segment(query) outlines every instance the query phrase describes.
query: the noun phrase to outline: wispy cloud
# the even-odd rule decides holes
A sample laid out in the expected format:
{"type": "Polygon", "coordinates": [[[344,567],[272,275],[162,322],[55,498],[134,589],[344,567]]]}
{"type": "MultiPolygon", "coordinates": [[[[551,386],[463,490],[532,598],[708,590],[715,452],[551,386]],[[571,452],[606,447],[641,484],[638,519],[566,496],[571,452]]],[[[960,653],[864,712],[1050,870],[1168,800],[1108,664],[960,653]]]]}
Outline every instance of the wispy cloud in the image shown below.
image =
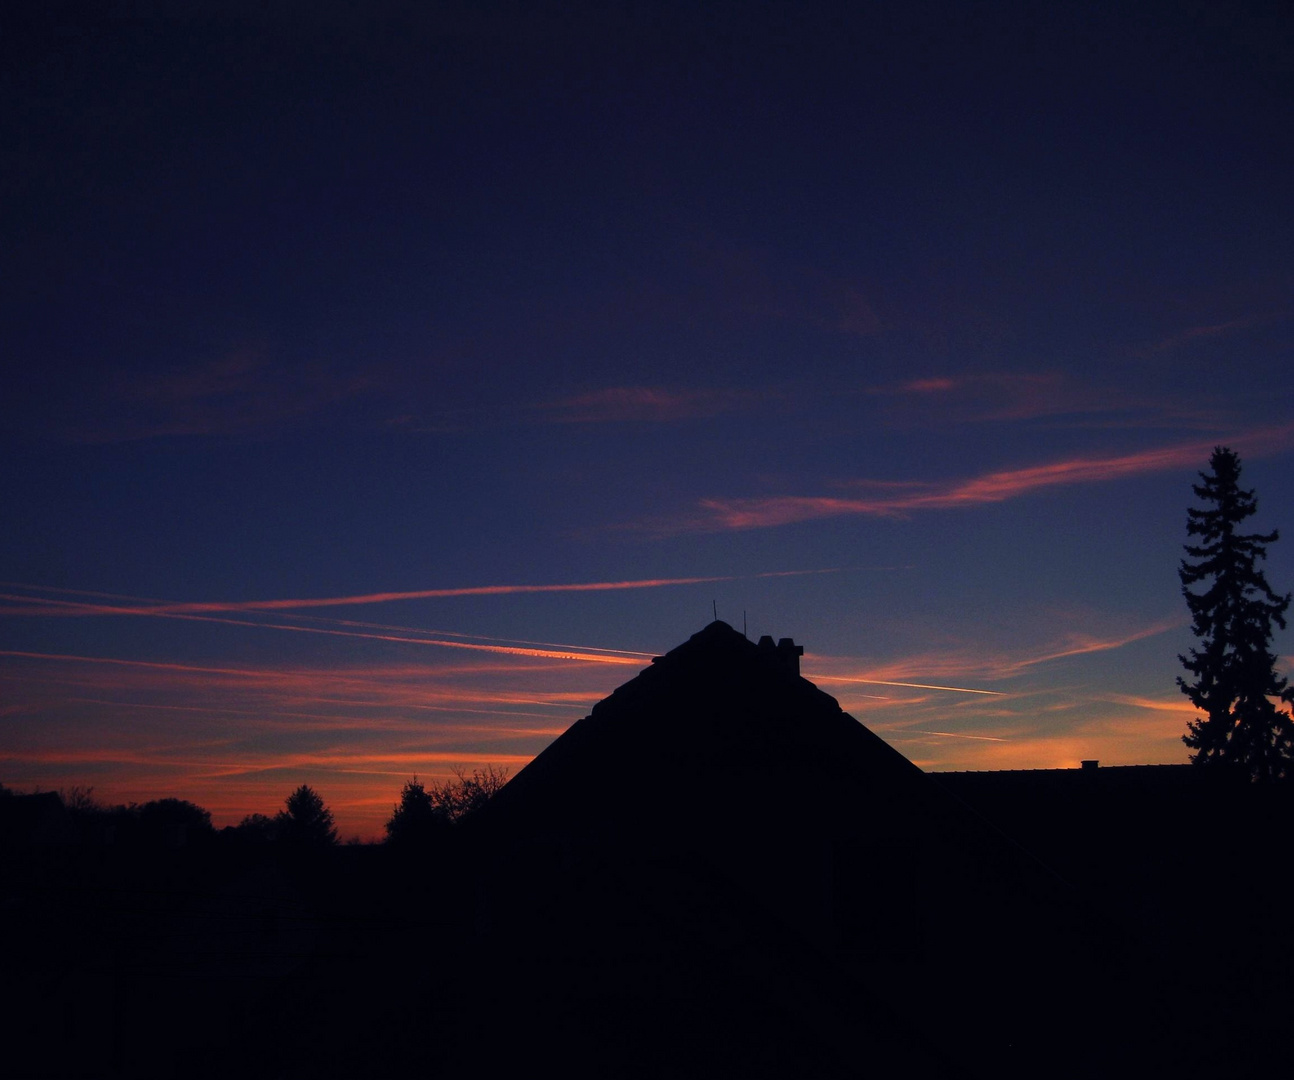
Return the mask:
{"type": "MultiPolygon", "coordinates": [[[[88,610],[76,613],[82,615],[131,614],[281,631],[292,633],[309,634],[506,655],[552,659],[601,664],[637,666],[650,654],[620,651],[611,649],[554,644],[544,647],[501,644],[496,640],[450,640],[416,628],[393,628],[402,632],[381,632],[294,623],[285,623],[141,608],[101,608],[96,605],[87,605],[88,610]]],[[[76,606],[70,602],[52,601],[65,606],[54,609],[65,613],[76,606]]],[[[470,639],[476,635],[462,634],[459,638],[470,639]]],[[[0,614],[6,613],[7,609],[0,609],[0,614]]]]}
{"type": "Polygon", "coordinates": [[[1060,688],[1008,699],[960,699],[957,709],[941,702],[921,701],[907,704],[906,708],[878,708],[867,702],[856,702],[850,711],[922,768],[934,770],[1072,768],[1085,758],[1100,758],[1104,764],[1181,763],[1187,758],[1180,739],[1188,716],[1175,707],[1165,707],[1156,699],[1118,698],[1073,688],[1060,688]]]}
{"type": "Polygon", "coordinates": [[[1038,665],[1061,659],[1110,651],[1162,634],[1186,625],[1185,618],[1170,618],[1133,631],[1111,636],[1100,636],[1075,632],[1067,635],[1061,643],[1031,656],[1023,657],[1016,661],[999,666],[1000,677],[1010,677],[1038,665]]]}
{"type": "Polygon", "coordinates": [[[1140,350],[1143,354],[1170,353],[1199,341],[1223,337],[1259,326],[1286,316],[1281,314],[1273,316],[1246,316],[1209,324],[1200,324],[1188,327],[1163,337],[1140,350]]]}
{"type": "Polygon", "coordinates": [[[1161,392],[1146,400],[1122,387],[1088,385],[1061,371],[981,372],[930,375],[869,388],[864,392],[879,405],[884,422],[893,427],[943,428],[951,424],[1046,422],[1050,426],[1076,427],[1117,430],[1130,427],[1140,429],[1211,430],[1216,422],[1193,402],[1174,402],[1161,392]]]}
{"type": "MultiPolygon", "coordinates": [[[[1120,693],[1092,683],[1091,655],[1127,647],[1181,625],[1176,619],[1136,627],[1066,632],[1027,646],[1002,647],[976,643],[878,661],[836,656],[812,658],[813,678],[838,697],[843,707],[924,769],[982,769],[1076,767],[1082,758],[1100,758],[1107,764],[1185,761],[1180,737],[1191,714],[1189,703],[1169,689],[1161,693],[1120,693]],[[885,694],[858,692],[873,688],[887,688],[885,694]],[[993,688],[994,694],[966,692],[993,688]]],[[[1150,685],[1171,684],[1171,670],[1148,672],[1150,685]]]]}
{"type": "Polygon", "coordinates": [[[1168,632],[1186,624],[1183,618],[1171,618],[1136,627],[1098,631],[1071,630],[1025,647],[994,647],[982,642],[875,661],[839,656],[815,655],[805,667],[813,672],[805,676],[828,685],[873,685],[991,696],[1018,696],[1018,690],[965,686],[968,681],[998,682],[1011,680],[1058,661],[1112,651],[1168,632]]]}
{"type": "Polygon", "coordinates": [[[1155,697],[1140,695],[1109,694],[1104,699],[1110,703],[1153,712],[1176,714],[1184,719],[1198,715],[1198,711],[1182,694],[1176,694],[1170,697],[1155,697]]]}
{"type": "MultiPolygon", "coordinates": [[[[811,520],[852,515],[899,517],[922,511],[966,508],[999,503],[1045,489],[1076,484],[1104,482],[1158,471],[1201,466],[1217,442],[1226,442],[1252,455],[1273,452],[1294,446],[1294,423],[1250,432],[1231,439],[1195,441],[1113,456],[1077,457],[1024,468],[995,471],[968,479],[940,482],[914,482],[884,487],[880,493],[857,497],[825,495],[702,499],[700,505],[701,513],[664,527],[661,531],[713,531],[764,528],[811,520]]],[[[857,481],[858,486],[875,487],[870,481],[857,481]]]]}

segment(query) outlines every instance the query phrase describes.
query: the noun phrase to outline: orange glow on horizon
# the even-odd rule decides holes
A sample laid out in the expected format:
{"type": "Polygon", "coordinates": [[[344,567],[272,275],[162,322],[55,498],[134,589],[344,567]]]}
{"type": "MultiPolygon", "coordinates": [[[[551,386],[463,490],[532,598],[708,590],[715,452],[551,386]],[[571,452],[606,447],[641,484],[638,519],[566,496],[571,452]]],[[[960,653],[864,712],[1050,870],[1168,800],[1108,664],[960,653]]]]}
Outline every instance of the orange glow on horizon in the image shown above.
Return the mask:
{"type": "MultiPolygon", "coordinates": [[[[505,765],[514,773],[627,678],[614,664],[642,667],[644,654],[580,653],[488,643],[439,663],[429,654],[339,668],[329,665],[286,667],[191,663],[20,650],[0,650],[9,738],[0,759],[10,770],[2,779],[12,788],[94,786],[96,797],[116,803],[172,796],[192,799],[228,825],[250,812],[275,812],[292,786],[309,782],[333,808],[343,833],[378,838],[405,779],[448,779],[451,766],[505,765]]],[[[1095,693],[1085,687],[1081,666],[1067,668],[1073,684],[1041,683],[1042,665],[1121,647],[1163,631],[1168,623],[1032,639],[1030,652],[963,647],[871,663],[852,657],[815,656],[805,678],[844,691],[841,705],[916,764],[929,769],[1060,768],[1094,756],[1112,764],[1186,760],[1180,737],[1193,710],[1183,698],[1095,693]],[[1020,680],[998,688],[968,683],[998,678],[1020,680]]],[[[372,636],[410,645],[401,632],[372,636]]]]}
{"type": "Polygon", "coordinates": [[[111,804],[167,797],[187,798],[211,811],[218,825],[234,824],[249,812],[275,813],[294,786],[309,782],[333,809],[342,834],[378,840],[403,782],[415,773],[428,780],[449,780],[453,767],[505,766],[514,773],[626,678],[621,667],[537,655],[550,650],[458,653],[482,662],[375,662],[341,669],[328,665],[285,668],[224,663],[187,663],[23,650],[0,650],[0,677],[9,725],[0,758],[1,780],[16,790],[93,787],[95,798],[111,804]]]}

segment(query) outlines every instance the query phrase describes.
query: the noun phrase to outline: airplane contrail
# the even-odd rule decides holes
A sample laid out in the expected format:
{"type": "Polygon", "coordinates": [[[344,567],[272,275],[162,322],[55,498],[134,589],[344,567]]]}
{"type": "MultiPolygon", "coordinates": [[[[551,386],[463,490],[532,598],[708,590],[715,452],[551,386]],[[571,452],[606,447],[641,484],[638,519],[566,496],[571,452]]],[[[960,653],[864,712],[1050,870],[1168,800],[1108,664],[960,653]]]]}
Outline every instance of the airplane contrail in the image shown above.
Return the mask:
{"type": "Polygon", "coordinates": [[[926,689],[995,696],[1006,696],[1004,692],[1000,692],[981,689],[885,680],[869,679],[854,677],[807,674],[803,677],[816,682],[836,682],[926,689]]]}
{"type": "MultiPolygon", "coordinates": [[[[237,601],[170,602],[121,597],[115,598],[133,601],[127,604],[92,604],[0,593],[0,599],[27,604],[46,604],[48,608],[4,609],[1,614],[84,615],[111,615],[274,611],[310,608],[362,605],[407,600],[545,593],[618,591],[743,580],[836,573],[840,568],[766,572],[748,575],[721,575],[547,584],[509,584],[368,593],[345,596],[237,601]]],[[[38,590],[42,586],[20,585],[17,587],[38,590]]],[[[114,594],[83,593],[107,598],[114,594]]],[[[75,592],[49,589],[44,591],[75,592]]]]}
{"type": "MultiPolygon", "coordinates": [[[[181,612],[168,605],[117,607],[71,601],[40,598],[42,602],[57,605],[57,614],[92,616],[124,614],[331,635],[483,650],[506,654],[532,655],[553,658],[553,650],[559,650],[562,658],[598,661],[598,657],[583,654],[606,654],[606,663],[639,663],[634,658],[649,658],[657,654],[641,651],[505,638],[494,636],[304,615],[281,612],[278,617],[305,620],[354,629],[341,630],[221,617],[216,615],[181,612]],[[437,640],[437,637],[460,638],[501,644],[491,646],[437,640]],[[415,636],[407,637],[359,632],[363,630],[379,630],[415,636]],[[538,646],[534,649],[516,648],[516,646],[538,646]]],[[[17,609],[25,614],[46,614],[36,608],[17,609]]],[[[27,599],[9,594],[0,594],[0,599],[27,599]]]]}
{"type": "Polygon", "coordinates": [[[956,733],[909,728],[904,730],[914,733],[945,737],[949,737],[981,741],[1005,742],[1010,740],[1004,738],[972,735],[959,733],[956,733]]]}

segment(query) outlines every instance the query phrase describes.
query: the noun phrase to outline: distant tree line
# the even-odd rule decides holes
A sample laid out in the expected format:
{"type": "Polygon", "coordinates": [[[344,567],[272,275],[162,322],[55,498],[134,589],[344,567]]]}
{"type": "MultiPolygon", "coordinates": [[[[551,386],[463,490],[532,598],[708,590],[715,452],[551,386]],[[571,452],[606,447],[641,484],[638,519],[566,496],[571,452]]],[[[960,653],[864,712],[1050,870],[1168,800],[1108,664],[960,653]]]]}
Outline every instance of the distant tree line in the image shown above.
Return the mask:
{"type": "MultiPolygon", "coordinates": [[[[94,798],[93,788],[76,786],[56,792],[23,796],[0,784],[0,839],[17,844],[38,834],[46,841],[62,840],[117,847],[182,847],[210,843],[219,836],[238,844],[272,844],[295,849],[320,849],[334,846],[340,841],[332,812],[315,789],[303,783],[285,798],[283,809],[272,815],[253,813],[217,834],[207,810],[187,800],[169,797],[138,804],[105,805],[94,798]]],[[[469,774],[457,768],[452,779],[425,784],[415,776],[405,784],[385,828],[389,845],[410,848],[428,845],[485,804],[507,782],[508,770],[490,766],[469,774]]]]}
{"type": "Polygon", "coordinates": [[[176,798],[163,798],[142,803],[106,805],[93,798],[93,788],[76,786],[57,793],[50,792],[24,796],[0,787],[0,795],[9,812],[0,811],[10,822],[9,833],[36,832],[49,842],[66,841],[125,847],[181,847],[208,842],[216,836],[209,811],[191,802],[176,798]]]}

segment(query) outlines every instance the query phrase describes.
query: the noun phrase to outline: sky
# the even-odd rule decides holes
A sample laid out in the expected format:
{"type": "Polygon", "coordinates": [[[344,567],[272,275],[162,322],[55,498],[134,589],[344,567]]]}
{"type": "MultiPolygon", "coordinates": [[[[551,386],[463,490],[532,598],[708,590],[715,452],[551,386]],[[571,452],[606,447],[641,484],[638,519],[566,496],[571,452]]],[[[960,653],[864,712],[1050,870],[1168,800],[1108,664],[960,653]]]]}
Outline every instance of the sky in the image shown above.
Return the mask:
{"type": "MultiPolygon", "coordinates": [[[[0,32],[0,782],[17,790],[87,787],[107,803],[189,797],[222,825],[276,810],[301,782],[323,795],[345,836],[378,837],[405,780],[493,766],[515,772],[602,697],[713,619],[805,644],[803,672],[903,754],[927,770],[1184,762],[1189,705],[1174,684],[1191,637],[1177,575],[1192,484],[1217,444],[1237,450],[1260,507],[1255,529],[1294,528],[1294,11],[1282,3],[426,4],[159,2],[6,5],[0,32]]],[[[1294,588],[1294,536],[1270,547],[1268,578],[1279,593],[1294,588]]],[[[1275,639],[1283,671],[1294,666],[1294,633],[1275,639]]]]}

